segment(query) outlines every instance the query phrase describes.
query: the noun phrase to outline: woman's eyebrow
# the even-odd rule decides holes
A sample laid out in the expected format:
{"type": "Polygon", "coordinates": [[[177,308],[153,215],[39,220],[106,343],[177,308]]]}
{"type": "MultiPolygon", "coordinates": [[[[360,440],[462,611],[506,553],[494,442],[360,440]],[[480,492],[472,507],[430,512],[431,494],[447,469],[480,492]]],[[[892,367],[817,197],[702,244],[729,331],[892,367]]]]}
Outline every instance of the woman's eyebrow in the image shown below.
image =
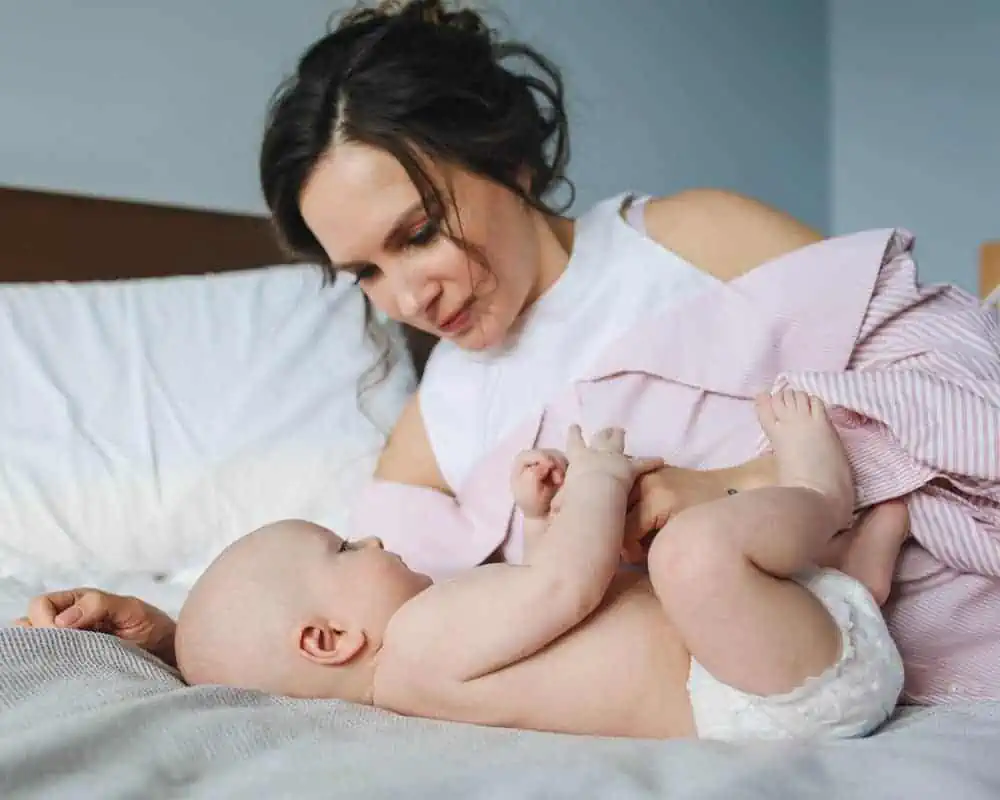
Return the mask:
{"type": "MultiPolygon", "coordinates": [[[[383,246],[387,247],[395,240],[399,238],[403,230],[417,212],[423,211],[424,205],[421,200],[417,200],[397,216],[384,239],[383,246]]],[[[351,261],[340,263],[331,263],[331,268],[338,271],[355,272],[370,266],[372,262],[362,261],[351,261]]]]}

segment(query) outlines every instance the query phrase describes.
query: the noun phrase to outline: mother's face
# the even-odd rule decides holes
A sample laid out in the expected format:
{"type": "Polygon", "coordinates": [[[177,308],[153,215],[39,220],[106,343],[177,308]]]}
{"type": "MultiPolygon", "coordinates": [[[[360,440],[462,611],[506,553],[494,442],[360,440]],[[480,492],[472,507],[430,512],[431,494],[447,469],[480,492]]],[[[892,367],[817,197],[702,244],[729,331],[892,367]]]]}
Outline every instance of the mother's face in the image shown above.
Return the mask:
{"type": "Polygon", "coordinates": [[[444,210],[447,222],[426,214],[419,192],[400,163],[385,151],[355,143],[340,143],[321,160],[300,195],[301,214],[336,270],[352,274],[377,309],[394,319],[448,340],[465,349],[480,350],[501,344],[539,282],[537,215],[510,191],[496,183],[458,169],[430,168],[428,173],[447,203],[451,194],[455,205],[444,210]],[[444,232],[449,231],[460,239],[455,242],[444,232]]]}

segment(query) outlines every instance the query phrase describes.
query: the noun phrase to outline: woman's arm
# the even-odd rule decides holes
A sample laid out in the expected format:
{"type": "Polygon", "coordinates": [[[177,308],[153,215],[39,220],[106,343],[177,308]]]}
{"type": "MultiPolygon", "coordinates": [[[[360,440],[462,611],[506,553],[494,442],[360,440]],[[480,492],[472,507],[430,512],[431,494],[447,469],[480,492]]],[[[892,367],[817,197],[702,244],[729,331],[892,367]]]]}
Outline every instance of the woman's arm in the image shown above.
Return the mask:
{"type": "Polygon", "coordinates": [[[433,453],[420,411],[419,394],[414,394],[407,403],[387,441],[376,466],[375,477],[387,481],[434,489],[451,496],[452,492],[442,474],[433,453]]]}
{"type": "Polygon", "coordinates": [[[480,530],[466,514],[445,480],[436,462],[422,418],[418,401],[415,395],[403,411],[381,455],[373,480],[366,485],[352,501],[349,524],[353,535],[374,535],[380,537],[387,549],[401,556],[411,569],[428,574],[437,582],[487,559],[503,539],[504,530],[480,530]]]}
{"type": "Polygon", "coordinates": [[[723,281],[732,280],[777,257],[822,240],[820,233],[785,213],[754,199],[729,191],[713,189],[691,189],[671,196],[650,200],[645,210],[645,222],[649,237],[679,255],[693,265],[723,281]]]}

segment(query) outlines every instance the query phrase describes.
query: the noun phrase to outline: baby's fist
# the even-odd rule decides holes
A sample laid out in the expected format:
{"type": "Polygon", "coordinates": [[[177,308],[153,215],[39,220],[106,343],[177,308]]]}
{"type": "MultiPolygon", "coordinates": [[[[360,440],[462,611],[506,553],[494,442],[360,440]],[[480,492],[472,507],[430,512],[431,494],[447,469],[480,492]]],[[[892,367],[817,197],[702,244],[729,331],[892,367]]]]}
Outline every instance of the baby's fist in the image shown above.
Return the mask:
{"type": "Polygon", "coordinates": [[[512,476],[512,492],[516,503],[527,518],[544,518],[550,511],[553,499],[564,481],[568,463],[565,456],[557,450],[534,449],[522,452],[516,459],[512,476]]]}

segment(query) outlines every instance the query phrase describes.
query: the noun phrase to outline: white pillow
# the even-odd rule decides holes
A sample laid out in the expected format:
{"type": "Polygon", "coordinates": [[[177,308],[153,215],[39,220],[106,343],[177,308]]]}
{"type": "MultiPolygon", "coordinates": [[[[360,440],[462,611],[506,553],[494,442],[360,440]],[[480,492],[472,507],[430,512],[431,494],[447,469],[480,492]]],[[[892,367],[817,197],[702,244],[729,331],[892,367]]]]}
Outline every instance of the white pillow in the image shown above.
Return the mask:
{"type": "Polygon", "coordinates": [[[375,424],[358,409],[357,384],[378,353],[364,336],[361,293],[347,282],[327,287],[317,267],[282,266],[236,273],[116,282],[0,286],[0,574],[15,575],[26,567],[172,572],[197,568],[235,538],[264,523],[286,517],[308,518],[335,528],[343,526],[349,499],[370,473],[380,446],[413,387],[413,370],[404,356],[393,374],[368,396],[375,424]]]}

